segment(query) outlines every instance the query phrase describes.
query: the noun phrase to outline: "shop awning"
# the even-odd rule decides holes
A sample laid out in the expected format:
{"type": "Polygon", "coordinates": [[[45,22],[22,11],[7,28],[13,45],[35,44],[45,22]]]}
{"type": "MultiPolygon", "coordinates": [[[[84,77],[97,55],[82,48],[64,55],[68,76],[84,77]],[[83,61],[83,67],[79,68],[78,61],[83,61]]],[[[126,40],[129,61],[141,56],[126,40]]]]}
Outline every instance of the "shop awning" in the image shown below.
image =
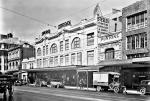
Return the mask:
{"type": "Polygon", "coordinates": [[[87,71],[99,71],[99,68],[102,68],[104,66],[92,65],[90,66],[88,66],[77,69],[78,72],[87,71]]]}
{"type": "Polygon", "coordinates": [[[111,66],[124,65],[128,65],[132,64],[132,59],[128,59],[130,60],[112,60],[99,62],[99,66],[111,66]]]}
{"type": "Polygon", "coordinates": [[[76,69],[81,68],[85,66],[77,65],[72,65],[70,66],[62,66],[52,67],[38,68],[31,69],[27,69],[24,71],[31,72],[37,72],[40,71],[38,72],[42,71],[40,72],[44,71],[42,72],[47,71],[51,71],[64,70],[78,70],[76,69]]]}

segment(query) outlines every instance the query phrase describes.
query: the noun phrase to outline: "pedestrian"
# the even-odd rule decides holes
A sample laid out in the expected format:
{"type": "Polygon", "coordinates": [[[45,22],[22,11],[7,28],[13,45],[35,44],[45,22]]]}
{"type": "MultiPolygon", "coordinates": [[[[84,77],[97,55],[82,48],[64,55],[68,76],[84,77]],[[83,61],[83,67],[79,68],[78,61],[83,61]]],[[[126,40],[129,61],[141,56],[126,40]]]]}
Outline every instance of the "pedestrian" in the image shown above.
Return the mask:
{"type": "Polygon", "coordinates": [[[83,79],[80,79],[79,83],[80,89],[83,89],[83,79]]]}

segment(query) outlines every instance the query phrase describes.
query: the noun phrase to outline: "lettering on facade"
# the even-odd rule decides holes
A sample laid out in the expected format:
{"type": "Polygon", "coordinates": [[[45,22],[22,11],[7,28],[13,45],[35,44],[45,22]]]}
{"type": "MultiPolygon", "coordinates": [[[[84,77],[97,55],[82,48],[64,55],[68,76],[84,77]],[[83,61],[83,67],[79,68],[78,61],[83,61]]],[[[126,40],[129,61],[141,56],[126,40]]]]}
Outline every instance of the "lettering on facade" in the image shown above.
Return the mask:
{"type": "Polygon", "coordinates": [[[51,30],[49,29],[47,30],[46,30],[42,32],[42,36],[46,34],[50,34],[51,30]]]}
{"type": "Polygon", "coordinates": [[[119,33],[111,35],[101,37],[101,41],[109,40],[117,38],[119,38],[119,33]]]}
{"type": "Polygon", "coordinates": [[[99,38],[101,35],[105,35],[109,33],[109,19],[105,17],[101,16],[98,15],[97,18],[97,30],[99,38]]]}
{"type": "Polygon", "coordinates": [[[67,21],[58,25],[58,29],[60,29],[69,25],[71,25],[71,20],[69,21],[67,21]]]}

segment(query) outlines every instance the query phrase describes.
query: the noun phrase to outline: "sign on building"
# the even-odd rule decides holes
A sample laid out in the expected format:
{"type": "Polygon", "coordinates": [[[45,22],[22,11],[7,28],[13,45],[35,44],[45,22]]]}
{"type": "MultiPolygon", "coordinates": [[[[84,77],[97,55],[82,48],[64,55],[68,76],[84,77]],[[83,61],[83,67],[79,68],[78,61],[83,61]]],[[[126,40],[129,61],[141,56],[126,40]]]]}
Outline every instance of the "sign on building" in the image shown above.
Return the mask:
{"type": "Polygon", "coordinates": [[[42,32],[42,36],[46,34],[50,34],[51,32],[51,30],[49,29],[47,30],[46,30],[42,32]]]}
{"type": "Polygon", "coordinates": [[[60,29],[67,26],[71,25],[71,20],[69,21],[67,21],[58,25],[58,29],[60,29]]]}
{"type": "Polygon", "coordinates": [[[104,36],[102,35],[107,35],[109,32],[109,19],[105,17],[98,15],[97,18],[97,32],[99,37],[104,36]]]}

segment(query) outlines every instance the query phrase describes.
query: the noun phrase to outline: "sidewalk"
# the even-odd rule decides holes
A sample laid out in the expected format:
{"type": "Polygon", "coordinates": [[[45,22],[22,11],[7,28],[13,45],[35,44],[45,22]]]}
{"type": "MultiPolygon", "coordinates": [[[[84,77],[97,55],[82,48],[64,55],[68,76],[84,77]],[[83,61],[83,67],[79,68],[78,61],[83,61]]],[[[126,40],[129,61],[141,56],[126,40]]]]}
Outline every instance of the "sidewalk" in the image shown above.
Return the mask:
{"type": "MultiPolygon", "coordinates": [[[[91,91],[95,91],[96,93],[96,89],[94,88],[89,88],[85,87],[82,89],[79,88],[81,87],[71,86],[65,86],[66,89],[73,89],[80,90],[91,91]]],[[[135,90],[127,90],[127,92],[126,90],[127,94],[135,94],[140,95],[140,92],[135,90]]]]}

